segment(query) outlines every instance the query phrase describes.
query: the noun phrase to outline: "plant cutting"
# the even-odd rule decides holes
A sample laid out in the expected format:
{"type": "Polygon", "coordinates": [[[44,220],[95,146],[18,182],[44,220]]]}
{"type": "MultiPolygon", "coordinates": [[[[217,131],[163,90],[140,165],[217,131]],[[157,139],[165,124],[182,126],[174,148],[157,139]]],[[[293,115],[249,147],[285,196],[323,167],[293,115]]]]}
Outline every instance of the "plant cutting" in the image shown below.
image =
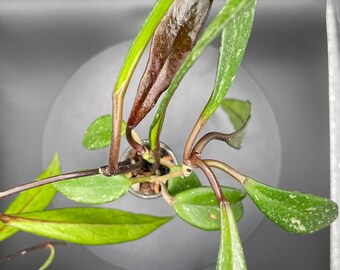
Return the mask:
{"type": "Polygon", "coordinates": [[[234,148],[240,149],[250,117],[250,102],[225,98],[240,63],[250,34],[255,8],[255,1],[228,1],[209,25],[203,26],[212,1],[158,1],[132,45],[117,80],[112,97],[112,115],[101,116],[92,123],[84,136],[83,146],[92,150],[110,146],[110,153],[108,164],[98,168],[71,173],[61,174],[57,154],[39,180],[1,193],[1,198],[22,192],[0,216],[2,222],[0,236],[2,240],[20,230],[67,242],[88,245],[116,244],[141,238],[163,225],[170,226],[172,217],[159,217],[129,213],[113,209],[84,207],[44,210],[53,198],[57,190],[72,201],[88,204],[101,204],[119,199],[132,188],[144,194],[161,194],[173,209],[175,214],[190,224],[204,230],[220,230],[221,235],[220,250],[217,256],[217,269],[245,269],[246,265],[237,229],[237,222],[242,216],[242,200],[247,194],[268,218],[288,232],[306,234],[319,230],[330,224],[337,216],[337,205],[329,200],[312,195],[276,189],[245,175],[223,162],[204,155],[204,149],[212,140],[219,140],[234,148]],[[193,128],[183,151],[183,164],[177,165],[173,157],[161,146],[160,137],[168,105],[182,78],[209,43],[221,35],[220,55],[215,83],[211,96],[193,128]],[[125,92],[139,58],[152,36],[148,63],[137,90],[135,102],[125,126],[122,117],[125,92]],[[211,132],[201,135],[200,131],[221,104],[226,111],[236,130],[231,133],[211,132]],[[144,143],[138,136],[138,125],[157,102],[163,92],[163,96],[150,128],[148,143],[144,143]],[[216,179],[213,169],[221,170],[235,179],[244,190],[221,186],[223,179],[216,179]],[[123,131],[133,150],[129,157],[119,162],[119,148],[123,131]],[[202,170],[210,183],[210,187],[203,187],[194,170],[202,170]]]}

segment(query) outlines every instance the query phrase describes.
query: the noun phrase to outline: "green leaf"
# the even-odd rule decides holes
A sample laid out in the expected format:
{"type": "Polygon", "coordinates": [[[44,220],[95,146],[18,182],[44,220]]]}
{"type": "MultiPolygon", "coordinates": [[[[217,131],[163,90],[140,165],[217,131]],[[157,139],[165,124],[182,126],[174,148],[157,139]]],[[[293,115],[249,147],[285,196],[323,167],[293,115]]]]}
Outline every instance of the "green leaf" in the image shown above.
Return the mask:
{"type": "Polygon", "coordinates": [[[256,1],[253,0],[248,1],[249,5],[243,12],[233,18],[229,24],[227,24],[222,33],[219,62],[218,67],[215,84],[212,94],[201,115],[205,122],[209,119],[219,106],[226,95],[233,81],[239,66],[240,65],[246,48],[252,27],[255,10],[256,1]]]}
{"type": "Polygon", "coordinates": [[[44,270],[48,268],[53,261],[53,260],[55,256],[55,249],[53,245],[49,244],[48,243],[47,247],[50,251],[50,255],[49,256],[42,266],[38,269],[40,270],[44,270]]]}
{"type": "Polygon", "coordinates": [[[162,19],[154,33],[149,52],[149,57],[147,65],[137,89],[136,97],[127,122],[129,128],[135,128],[140,122],[150,111],[153,108],[161,94],[167,89],[176,73],[194,46],[199,35],[201,29],[210,11],[212,2],[211,0],[198,0],[184,1],[180,0],[174,2],[162,19]]]}
{"type": "MultiPolygon", "coordinates": [[[[84,135],[83,141],[82,143],[85,148],[89,150],[95,150],[107,147],[111,144],[112,128],[112,115],[105,115],[100,117],[93,121],[87,129],[84,135]]],[[[122,136],[125,134],[126,124],[123,120],[122,124],[121,135],[122,136]]]]}
{"type": "Polygon", "coordinates": [[[335,220],[338,215],[338,207],[336,203],[328,199],[320,197],[310,194],[306,194],[293,191],[287,191],[271,187],[261,183],[251,178],[246,178],[243,184],[249,195],[262,213],[268,218],[284,229],[292,233],[307,234],[317,231],[331,224],[335,220]]]}
{"type": "Polygon", "coordinates": [[[227,203],[222,202],[220,206],[221,232],[220,240],[220,244],[216,270],[243,270],[247,269],[242,247],[238,232],[238,228],[230,207],[227,203]]]}
{"type": "Polygon", "coordinates": [[[118,77],[114,91],[117,94],[124,95],[128,86],[130,80],[138,62],[144,50],[152,36],[159,23],[173,2],[173,0],[158,0],[154,6],[148,17],[144,22],[144,23],[132,44],[126,57],[118,77]]]}
{"type": "MultiPolygon", "coordinates": [[[[220,213],[218,204],[213,191],[210,187],[197,187],[177,194],[174,198],[173,207],[178,216],[182,218],[185,221],[194,226],[204,230],[216,230],[220,229],[220,213]]],[[[246,195],[243,191],[227,187],[221,187],[225,196],[231,204],[236,220],[240,220],[243,214],[243,205],[241,201],[246,195]]]]}
{"type": "Polygon", "coordinates": [[[171,219],[171,217],[157,217],[148,215],[131,213],[119,210],[102,208],[68,208],[64,209],[60,209],[14,215],[10,215],[0,214],[0,220],[7,225],[23,231],[58,240],[80,244],[89,245],[101,245],[121,243],[138,239],[147,235],[171,219]]]}
{"type": "MultiPolygon", "coordinates": [[[[188,177],[177,177],[172,179],[168,181],[167,185],[170,195],[174,196],[179,193],[189,189],[198,187],[202,186],[201,182],[197,176],[193,171],[188,177]]],[[[181,165],[178,165],[171,167],[170,172],[171,173],[177,170],[182,170],[182,166],[181,165]]]]}
{"type": "Polygon", "coordinates": [[[235,130],[239,130],[242,128],[249,118],[251,111],[251,103],[248,101],[243,101],[235,99],[224,99],[221,104],[222,109],[227,113],[235,129],[235,130]]]}
{"type": "MultiPolygon", "coordinates": [[[[53,186],[54,185],[49,184],[25,191],[18,195],[9,206],[4,213],[7,214],[15,214],[28,212],[39,211],[45,209],[50,203],[53,199],[57,191],[53,186]]],[[[38,176],[35,180],[40,180],[46,178],[58,175],[61,173],[61,169],[59,161],[58,155],[59,154],[55,153],[51,162],[47,169],[38,176]]],[[[0,242],[16,233],[17,231],[16,229],[8,227],[0,223],[0,242]]]]}
{"type": "Polygon", "coordinates": [[[90,204],[100,204],[110,202],[115,200],[119,198],[127,192],[132,182],[128,178],[123,175],[117,175],[109,177],[99,174],[97,175],[89,176],[77,178],[65,181],[58,182],[53,184],[57,190],[69,199],[75,201],[79,203],[90,204]]]}
{"type": "Polygon", "coordinates": [[[229,41],[231,47],[227,51],[225,48],[223,55],[221,53],[220,64],[222,64],[221,61],[230,61],[230,68],[219,66],[219,78],[216,82],[219,87],[215,87],[213,95],[210,99],[209,102],[214,104],[214,106],[207,105],[204,112],[206,118],[215,111],[225,95],[225,94],[228,89],[219,89],[223,87],[227,87],[227,81],[230,81],[230,77],[238,66],[238,61],[241,61],[250,30],[252,17],[254,12],[254,0],[229,0],[223,7],[219,13],[205,29],[201,37],[176,74],[173,80],[165,94],[163,99],[160,105],[150,128],[149,134],[150,146],[152,150],[158,148],[156,147],[165,117],[166,110],[169,103],[179,84],[187,72],[205,49],[221,32],[226,26],[231,31],[230,33],[225,30],[224,39],[229,41]],[[228,37],[228,32],[232,37],[228,37]],[[228,74],[223,74],[228,70],[228,74]],[[243,25],[242,25],[243,20],[245,20],[243,25]],[[240,39],[244,40],[242,43],[240,39]],[[239,39],[237,35],[240,35],[239,39]]]}
{"type": "Polygon", "coordinates": [[[248,123],[249,123],[250,115],[249,115],[244,124],[241,128],[230,134],[229,135],[229,139],[227,140],[227,144],[233,148],[236,149],[240,149],[242,145],[243,140],[246,130],[248,123]]]}

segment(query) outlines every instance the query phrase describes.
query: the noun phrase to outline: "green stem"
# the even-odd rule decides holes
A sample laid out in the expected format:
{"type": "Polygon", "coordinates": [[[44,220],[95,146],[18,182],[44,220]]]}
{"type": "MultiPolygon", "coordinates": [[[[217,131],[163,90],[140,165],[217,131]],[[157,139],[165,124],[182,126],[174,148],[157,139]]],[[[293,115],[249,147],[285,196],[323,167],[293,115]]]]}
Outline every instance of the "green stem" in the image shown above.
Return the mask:
{"type": "Polygon", "coordinates": [[[172,173],[169,173],[161,176],[157,176],[153,175],[152,176],[142,177],[132,178],[131,181],[132,185],[138,183],[148,182],[155,183],[161,183],[166,182],[176,177],[184,177],[183,171],[181,170],[179,170],[172,173]]]}
{"type": "Polygon", "coordinates": [[[161,158],[160,161],[160,165],[164,166],[170,169],[170,168],[174,166],[174,163],[165,159],[161,158]]]}
{"type": "Polygon", "coordinates": [[[164,183],[161,183],[161,190],[163,199],[171,206],[175,203],[175,201],[174,197],[171,196],[167,187],[164,183]]]}
{"type": "MultiPolygon", "coordinates": [[[[151,126],[150,125],[149,136],[150,148],[153,153],[155,161],[155,165],[158,166],[160,163],[160,137],[161,131],[164,121],[165,115],[165,111],[170,99],[169,99],[165,105],[164,103],[165,108],[164,109],[163,114],[159,115],[160,110],[161,106],[159,107],[151,126]]],[[[161,102],[163,103],[164,98],[161,102]]]]}

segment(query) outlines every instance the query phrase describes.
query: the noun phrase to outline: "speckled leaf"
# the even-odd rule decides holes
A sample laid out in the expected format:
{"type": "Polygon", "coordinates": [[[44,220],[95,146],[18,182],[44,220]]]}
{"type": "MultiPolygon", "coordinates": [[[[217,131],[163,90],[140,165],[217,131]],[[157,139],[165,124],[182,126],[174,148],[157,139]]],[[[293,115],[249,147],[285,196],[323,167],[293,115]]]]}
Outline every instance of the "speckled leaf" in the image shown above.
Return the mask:
{"type": "Polygon", "coordinates": [[[315,232],[331,224],[335,220],[338,215],[338,207],[336,203],[328,199],[316,196],[311,194],[307,194],[291,191],[282,190],[265,185],[248,177],[244,183],[244,187],[261,212],[265,214],[268,218],[284,229],[292,233],[307,234],[315,232]]]}
{"type": "MultiPolygon", "coordinates": [[[[216,230],[220,229],[220,212],[218,204],[213,191],[210,187],[197,187],[177,194],[174,198],[173,207],[178,216],[182,218],[185,221],[194,226],[204,230],[216,230]]],[[[240,220],[243,214],[243,205],[241,201],[246,195],[243,191],[227,187],[222,187],[223,192],[230,203],[236,220],[240,220]]]]}
{"type": "Polygon", "coordinates": [[[224,99],[221,104],[222,109],[227,113],[236,131],[242,128],[248,119],[251,113],[251,104],[249,101],[245,101],[234,99],[224,99]]]}
{"type": "MultiPolygon", "coordinates": [[[[54,185],[49,184],[22,192],[21,194],[17,196],[9,206],[5,212],[5,214],[13,214],[29,212],[35,211],[39,211],[45,209],[50,203],[53,199],[57,191],[53,186],[54,185]]],[[[58,155],[59,154],[55,153],[51,162],[44,172],[43,172],[35,179],[38,180],[61,174],[61,169],[59,161],[58,155]]],[[[1,241],[11,236],[18,231],[14,228],[8,227],[0,223],[0,241],[1,241]]]]}
{"type": "Polygon", "coordinates": [[[99,174],[98,175],[88,176],[60,182],[54,183],[55,188],[60,192],[66,197],[71,200],[75,201],[79,203],[90,204],[100,204],[110,202],[115,200],[119,198],[127,192],[132,182],[128,178],[123,175],[117,175],[109,177],[99,174]]]}
{"type": "Polygon", "coordinates": [[[249,101],[245,101],[234,99],[224,99],[221,104],[221,106],[228,115],[236,131],[230,134],[230,138],[227,142],[227,144],[235,149],[240,149],[242,145],[243,140],[249,120],[251,116],[251,104],[249,101]]]}
{"type": "Polygon", "coordinates": [[[239,236],[238,231],[237,225],[229,205],[221,202],[220,209],[221,229],[220,244],[217,263],[216,270],[243,270],[247,269],[245,260],[243,250],[239,236]]]}
{"type": "MultiPolygon", "coordinates": [[[[86,149],[91,150],[95,150],[99,149],[104,148],[110,145],[111,141],[112,131],[112,115],[105,115],[98,118],[92,122],[85,132],[82,144],[86,149]]],[[[121,135],[122,136],[125,134],[126,124],[123,120],[122,124],[121,135]]]]}
{"type": "Polygon", "coordinates": [[[102,208],[67,208],[65,209],[60,209],[14,215],[8,215],[0,214],[0,220],[7,225],[23,231],[58,240],[80,244],[89,245],[100,245],[113,244],[135,240],[145,236],[153,231],[171,219],[171,217],[159,217],[147,215],[131,213],[119,210],[102,208]]]}
{"type": "MultiPolygon", "coordinates": [[[[256,0],[246,1],[248,6],[241,12],[235,16],[225,28],[223,29],[221,41],[220,52],[218,67],[214,88],[211,96],[201,115],[205,119],[209,119],[219,106],[225,97],[233,81],[243,57],[248,41],[251,32],[255,10],[256,0]]],[[[242,1],[239,1],[240,6],[242,1]]],[[[235,129],[241,128],[239,127],[235,129]]]]}
{"type": "Polygon", "coordinates": [[[227,140],[227,144],[233,148],[236,149],[241,149],[242,144],[243,140],[246,130],[248,124],[250,119],[250,115],[249,115],[244,124],[241,128],[230,134],[229,140],[227,140]]]}
{"type": "MultiPolygon", "coordinates": [[[[188,177],[177,177],[170,180],[169,180],[167,184],[168,190],[171,196],[174,196],[179,193],[189,189],[198,187],[202,186],[201,182],[197,176],[193,171],[188,177]]],[[[176,165],[171,168],[170,171],[171,172],[178,170],[182,170],[182,166],[180,165],[176,165]]]]}

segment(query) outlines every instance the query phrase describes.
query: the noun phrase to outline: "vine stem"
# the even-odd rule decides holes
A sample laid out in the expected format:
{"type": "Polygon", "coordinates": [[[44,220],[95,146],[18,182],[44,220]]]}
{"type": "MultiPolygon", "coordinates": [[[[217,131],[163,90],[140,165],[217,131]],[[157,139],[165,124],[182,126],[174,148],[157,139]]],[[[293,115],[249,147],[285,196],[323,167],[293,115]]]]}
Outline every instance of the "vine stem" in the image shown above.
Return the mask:
{"type": "Polygon", "coordinates": [[[209,167],[213,167],[221,170],[231,176],[243,185],[244,185],[247,179],[247,177],[236,170],[230,166],[220,161],[216,160],[209,159],[205,159],[204,161],[209,167]]]}
{"type": "Polygon", "coordinates": [[[114,92],[112,96],[112,132],[110,149],[108,165],[106,172],[107,175],[113,175],[118,173],[118,162],[120,145],[121,137],[121,128],[123,109],[124,98],[125,92],[123,91],[118,91],[118,93],[114,92]]]}
{"type": "Polygon", "coordinates": [[[205,123],[205,121],[200,117],[197,121],[189,136],[184,149],[183,157],[183,161],[184,165],[191,167],[193,167],[192,160],[191,161],[192,150],[194,143],[199,133],[203,127],[205,123]]]}
{"type": "Polygon", "coordinates": [[[175,201],[174,197],[171,196],[167,187],[164,183],[161,183],[161,190],[163,199],[171,206],[175,203],[175,201]]]}
{"type": "MultiPolygon", "coordinates": [[[[35,181],[28,183],[0,192],[0,199],[16,194],[23,191],[41,186],[62,181],[89,176],[92,176],[100,174],[107,176],[106,174],[107,168],[108,167],[104,166],[99,168],[87,170],[68,173],[62,174],[37,181],[35,181]]],[[[140,161],[135,164],[124,165],[124,163],[120,161],[118,168],[118,173],[124,173],[135,170],[144,164],[140,161]]]]}
{"type": "Polygon", "coordinates": [[[73,172],[64,174],[60,174],[60,175],[47,178],[37,181],[32,182],[25,184],[0,192],[0,199],[16,194],[23,191],[41,186],[66,180],[88,176],[96,175],[101,173],[101,168],[96,168],[98,169],[94,169],[83,171],[73,172]]]}
{"type": "Polygon", "coordinates": [[[159,163],[161,165],[166,167],[170,169],[170,168],[174,166],[174,163],[170,161],[163,158],[160,158],[159,163]]]}
{"type": "Polygon", "coordinates": [[[7,262],[5,261],[10,261],[12,258],[20,256],[23,256],[30,252],[40,249],[50,249],[51,245],[53,247],[57,245],[62,245],[66,246],[68,244],[64,242],[46,242],[44,243],[43,243],[26,248],[15,252],[11,254],[0,258],[0,263],[7,262]]]}
{"type": "Polygon", "coordinates": [[[145,154],[146,151],[144,147],[141,142],[137,140],[138,139],[134,136],[134,132],[133,128],[135,127],[128,125],[126,129],[126,137],[129,143],[136,151],[142,155],[145,154]]]}
{"type": "Polygon", "coordinates": [[[166,182],[167,181],[173,178],[178,177],[184,177],[183,172],[182,170],[179,170],[172,173],[170,173],[160,176],[155,176],[155,175],[144,177],[139,177],[131,179],[131,183],[133,184],[145,182],[158,183],[166,182]]]}
{"type": "Polygon", "coordinates": [[[217,132],[211,132],[206,134],[194,145],[192,152],[197,152],[195,153],[201,154],[206,145],[213,140],[217,140],[225,142],[228,142],[232,136],[229,134],[217,132]]]}
{"type": "Polygon", "coordinates": [[[201,169],[205,174],[215,194],[215,196],[219,204],[222,202],[227,202],[227,201],[223,193],[220,185],[215,175],[207,163],[199,158],[194,158],[192,161],[192,163],[201,169]]]}

